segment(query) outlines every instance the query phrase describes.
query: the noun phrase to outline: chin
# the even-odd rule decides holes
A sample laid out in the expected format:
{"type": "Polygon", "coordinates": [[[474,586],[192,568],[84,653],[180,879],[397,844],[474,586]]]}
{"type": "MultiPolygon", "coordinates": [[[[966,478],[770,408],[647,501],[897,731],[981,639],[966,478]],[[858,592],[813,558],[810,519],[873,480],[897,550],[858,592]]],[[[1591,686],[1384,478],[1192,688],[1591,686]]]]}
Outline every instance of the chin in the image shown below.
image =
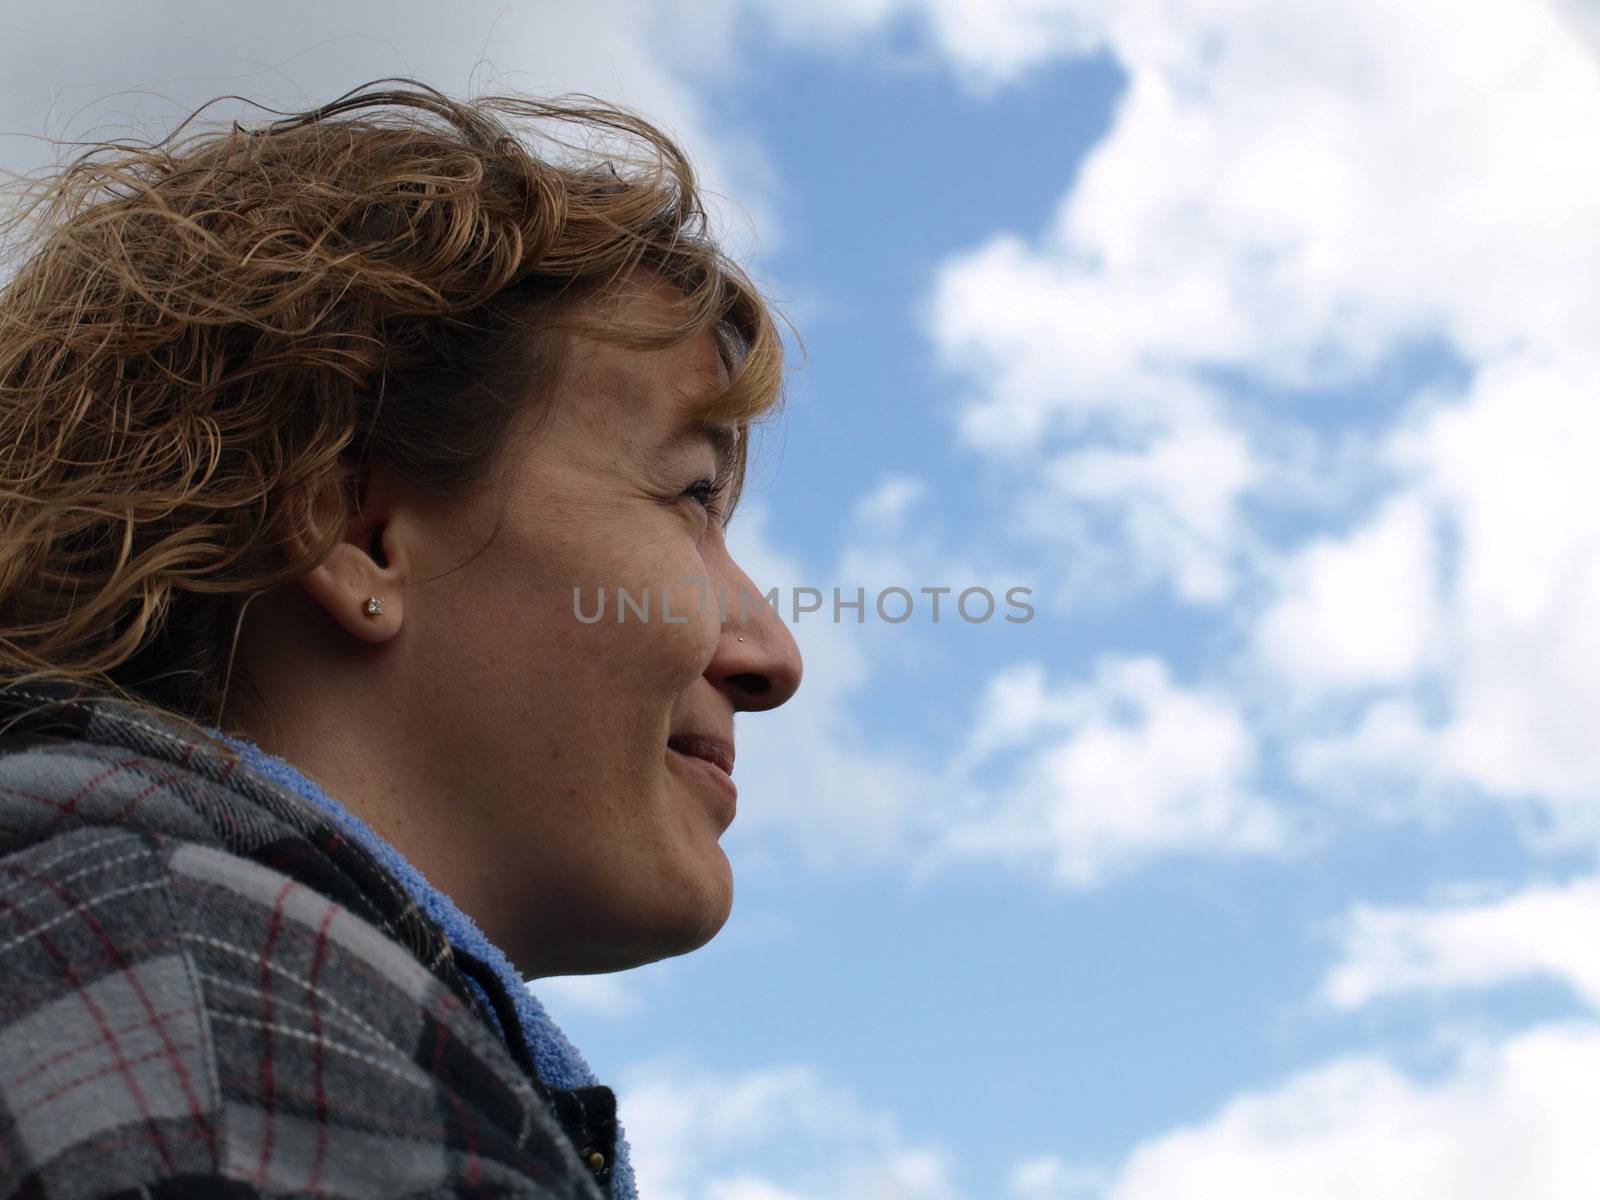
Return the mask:
{"type": "Polygon", "coordinates": [[[693,952],[711,941],[726,924],[732,909],[733,894],[731,869],[718,849],[721,871],[699,875],[693,883],[664,882],[661,893],[646,900],[614,893],[588,909],[589,919],[568,930],[567,945],[545,959],[550,965],[539,971],[540,976],[594,974],[621,971],[693,952]]]}
{"type": "Polygon", "coordinates": [[[724,867],[724,875],[712,880],[702,881],[700,888],[685,890],[673,899],[678,901],[659,912],[659,919],[650,923],[643,929],[634,949],[638,959],[637,965],[689,953],[709,943],[726,924],[731,914],[733,897],[731,875],[724,867]]]}

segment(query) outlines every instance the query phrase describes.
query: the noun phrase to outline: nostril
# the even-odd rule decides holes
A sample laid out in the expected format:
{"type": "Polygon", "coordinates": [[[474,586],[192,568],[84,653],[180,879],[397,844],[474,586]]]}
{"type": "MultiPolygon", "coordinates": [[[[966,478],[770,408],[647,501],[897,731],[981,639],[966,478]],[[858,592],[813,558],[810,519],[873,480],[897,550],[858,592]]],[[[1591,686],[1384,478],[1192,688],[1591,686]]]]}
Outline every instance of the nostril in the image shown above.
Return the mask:
{"type": "Polygon", "coordinates": [[[771,684],[765,675],[754,673],[744,673],[728,676],[727,681],[749,695],[758,697],[767,694],[771,689],[771,684]]]}

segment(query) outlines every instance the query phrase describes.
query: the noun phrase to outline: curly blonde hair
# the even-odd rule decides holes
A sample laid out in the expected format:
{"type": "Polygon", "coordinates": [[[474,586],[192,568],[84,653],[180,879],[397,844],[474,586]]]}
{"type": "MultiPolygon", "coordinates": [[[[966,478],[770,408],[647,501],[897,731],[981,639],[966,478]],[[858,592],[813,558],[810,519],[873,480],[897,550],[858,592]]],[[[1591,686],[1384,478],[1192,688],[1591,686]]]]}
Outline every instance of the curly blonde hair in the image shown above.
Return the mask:
{"type": "Polygon", "coordinates": [[[742,488],[749,424],[780,406],[784,349],[768,302],[713,241],[690,161],[668,135],[634,111],[587,96],[451,98],[414,79],[373,81],[324,106],[249,129],[236,121],[176,139],[215,99],[157,143],[100,143],[40,179],[23,179],[0,227],[20,264],[0,292],[0,681],[62,678],[199,728],[198,718],[223,719],[239,622],[249,598],[310,571],[337,543],[357,504],[345,469],[376,458],[416,486],[447,497],[497,477],[511,419],[548,399],[574,335],[649,349],[711,331],[730,373],[727,387],[706,399],[700,416],[735,424],[742,436],[729,508],[742,488]],[[595,304],[637,267],[656,272],[683,295],[680,323],[648,328],[620,323],[595,304]],[[556,138],[532,121],[563,123],[621,144],[603,152],[556,138]],[[322,515],[305,553],[287,561],[281,549],[306,513],[322,515]],[[557,152],[537,154],[521,132],[543,136],[557,152]]]}

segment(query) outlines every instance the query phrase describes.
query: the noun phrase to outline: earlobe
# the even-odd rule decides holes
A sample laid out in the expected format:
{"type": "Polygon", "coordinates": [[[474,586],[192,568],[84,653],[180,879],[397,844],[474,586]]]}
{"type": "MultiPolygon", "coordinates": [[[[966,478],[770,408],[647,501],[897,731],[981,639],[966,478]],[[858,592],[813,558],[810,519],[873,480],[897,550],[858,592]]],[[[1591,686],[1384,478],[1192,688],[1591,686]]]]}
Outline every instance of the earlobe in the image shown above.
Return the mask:
{"type": "Polygon", "coordinates": [[[373,560],[351,542],[337,544],[326,558],[298,581],[306,593],[349,633],[362,640],[375,643],[388,640],[398,632],[402,618],[402,602],[398,588],[385,586],[375,577],[373,560]]]}
{"type": "MultiPolygon", "coordinates": [[[[339,509],[334,519],[344,521],[344,535],[317,565],[297,579],[304,592],[348,633],[366,642],[383,642],[395,636],[403,620],[402,593],[407,569],[405,548],[397,543],[392,478],[373,465],[342,462],[340,483],[347,491],[347,507],[339,509]]],[[[291,556],[308,554],[318,522],[309,515],[290,541],[291,556]]]]}

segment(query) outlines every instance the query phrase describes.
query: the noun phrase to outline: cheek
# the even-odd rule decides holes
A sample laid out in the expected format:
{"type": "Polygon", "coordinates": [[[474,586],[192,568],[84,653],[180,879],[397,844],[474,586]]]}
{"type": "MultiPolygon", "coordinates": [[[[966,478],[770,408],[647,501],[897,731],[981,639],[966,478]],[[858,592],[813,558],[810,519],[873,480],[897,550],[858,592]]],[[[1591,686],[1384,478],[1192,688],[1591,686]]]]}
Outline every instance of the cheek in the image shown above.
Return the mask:
{"type": "Polygon", "coordinates": [[[675,694],[703,671],[715,652],[722,625],[715,582],[690,539],[680,534],[650,542],[634,540],[613,543],[614,551],[603,560],[585,563],[579,605],[585,618],[600,617],[589,624],[580,623],[572,612],[571,587],[565,588],[565,608],[597,660],[605,662],[615,677],[648,678],[661,690],[675,694]]]}
{"type": "Polygon", "coordinates": [[[695,677],[703,671],[715,652],[721,628],[715,587],[704,577],[703,567],[665,578],[651,593],[650,621],[639,629],[648,629],[650,640],[664,667],[676,673],[695,677]]]}

